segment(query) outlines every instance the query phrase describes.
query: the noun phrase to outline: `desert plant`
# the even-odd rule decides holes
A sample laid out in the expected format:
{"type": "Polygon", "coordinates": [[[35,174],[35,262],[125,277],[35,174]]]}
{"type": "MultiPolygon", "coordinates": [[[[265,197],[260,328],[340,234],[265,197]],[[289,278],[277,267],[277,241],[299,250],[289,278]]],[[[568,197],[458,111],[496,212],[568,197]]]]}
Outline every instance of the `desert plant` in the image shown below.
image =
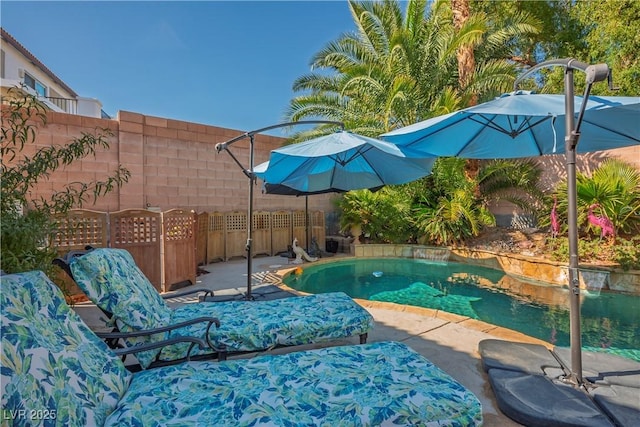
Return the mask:
{"type": "MultiPolygon", "coordinates": [[[[640,231],[640,172],[631,165],[621,160],[612,158],[606,160],[595,170],[591,176],[581,173],[577,173],[577,184],[578,218],[579,224],[587,226],[586,230],[594,234],[600,231],[588,227],[587,216],[589,206],[599,204],[599,213],[606,215],[613,223],[617,233],[625,233],[632,234],[640,231]]],[[[551,197],[556,196],[558,200],[558,212],[562,218],[566,218],[567,206],[566,197],[568,184],[564,181],[558,185],[551,197]]]]}
{"type": "Polygon", "coordinates": [[[63,214],[73,207],[80,207],[89,200],[93,201],[127,182],[130,174],[125,168],[120,167],[103,181],[69,183],[48,198],[32,198],[31,191],[38,183],[47,178],[55,171],[77,160],[96,153],[96,148],[109,148],[107,138],[112,132],[107,129],[97,129],[95,134],[87,133],[65,145],[52,145],[37,149],[33,155],[27,156],[23,152],[26,146],[35,142],[38,127],[46,125],[47,116],[45,107],[36,97],[24,94],[16,88],[12,88],[2,100],[2,133],[0,137],[0,152],[2,156],[2,180],[0,184],[1,238],[2,257],[0,263],[1,270],[10,273],[39,269],[49,273],[53,272],[52,260],[57,255],[50,243],[56,231],[55,215],[63,214]]]}

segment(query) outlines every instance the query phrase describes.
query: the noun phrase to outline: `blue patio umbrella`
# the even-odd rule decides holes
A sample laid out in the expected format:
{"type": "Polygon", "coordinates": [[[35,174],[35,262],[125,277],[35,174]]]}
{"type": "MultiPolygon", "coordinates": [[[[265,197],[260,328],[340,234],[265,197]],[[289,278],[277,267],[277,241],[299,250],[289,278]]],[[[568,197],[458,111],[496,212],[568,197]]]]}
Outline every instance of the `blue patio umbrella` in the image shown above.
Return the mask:
{"type": "MultiPolygon", "coordinates": [[[[383,134],[381,139],[397,144],[409,156],[455,156],[480,159],[503,158],[514,158],[565,153],[565,95],[535,94],[523,90],[503,95],[491,101],[427,120],[383,134]]],[[[587,102],[582,123],[580,142],[576,152],[590,152],[640,144],[640,97],[602,97],[590,96],[587,102]]],[[[577,98],[575,106],[577,110],[581,109],[584,98],[577,98]]]]}
{"type": "MultiPolygon", "coordinates": [[[[310,239],[309,232],[308,200],[308,196],[332,193],[343,193],[347,191],[331,187],[315,191],[304,191],[295,189],[282,184],[272,184],[265,181],[263,183],[262,192],[266,194],[281,195],[294,196],[298,197],[305,196],[305,233],[307,246],[307,250],[309,250],[310,239]]],[[[257,177],[263,176],[269,165],[269,161],[266,161],[254,168],[254,173],[257,177]]],[[[375,192],[382,188],[383,184],[372,188],[368,188],[370,191],[375,192]]]]}
{"type": "Polygon", "coordinates": [[[290,145],[271,151],[269,162],[254,167],[254,174],[270,185],[282,185],[305,194],[329,192],[340,192],[358,189],[373,188],[390,184],[403,184],[417,179],[429,174],[434,161],[432,157],[409,158],[395,145],[387,142],[345,131],[341,131],[296,144],[290,145]]]}
{"type": "Polygon", "coordinates": [[[604,150],[640,144],[640,97],[589,97],[592,85],[596,82],[607,80],[612,88],[610,68],[605,64],[588,65],[571,58],[548,61],[539,64],[526,72],[516,80],[515,89],[522,79],[542,67],[555,66],[565,66],[565,95],[545,95],[517,90],[485,103],[431,119],[383,134],[380,138],[398,145],[408,157],[439,156],[454,156],[479,159],[528,157],[549,154],[565,154],[568,186],[569,281],[571,309],[570,317],[571,343],[571,379],[577,384],[583,383],[582,370],[580,320],[576,171],[576,153],[604,150]],[[573,70],[582,70],[586,75],[585,93],[582,98],[574,97],[573,70]]]}
{"type": "MultiPolygon", "coordinates": [[[[343,131],[272,151],[269,163],[254,167],[254,138],[256,134],[276,128],[315,123],[344,126],[341,122],[314,120],[278,124],[244,133],[230,140],[215,146],[217,152],[227,151],[249,179],[249,195],[248,218],[253,218],[253,184],[256,177],[260,177],[269,184],[287,187],[302,194],[316,194],[328,192],[342,192],[354,189],[376,188],[388,184],[401,184],[417,179],[430,173],[434,159],[421,157],[417,159],[407,158],[395,144],[343,131]],[[245,139],[249,139],[249,165],[246,169],[229,149],[231,145],[245,139]]],[[[252,250],[252,220],[247,222],[247,289],[246,298],[251,300],[252,250]]]]}
{"type": "MultiPolygon", "coordinates": [[[[255,167],[253,173],[264,181],[264,189],[266,193],[302,196],[335,192],[336,193],[359,189],[370,189],[374,191],[388,184],[403,184],[430,174],[435,158],[407,158],[396,145],[346,131],[341,131],[300,143],[290,145],[271,151],[270,160],[255,167]]],[[[309,241],[307,224],[307,246],[309,241]]]]}

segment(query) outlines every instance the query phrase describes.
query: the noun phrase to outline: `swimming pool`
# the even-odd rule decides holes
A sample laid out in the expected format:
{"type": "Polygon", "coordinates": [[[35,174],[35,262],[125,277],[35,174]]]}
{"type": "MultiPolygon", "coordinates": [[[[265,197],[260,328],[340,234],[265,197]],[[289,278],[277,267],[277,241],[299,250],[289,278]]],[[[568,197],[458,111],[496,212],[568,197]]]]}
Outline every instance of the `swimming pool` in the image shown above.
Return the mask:
{"type": "MultiPolygon", "coordinates": [[[[292,274],[284,278],[284,283],[294,289],[310,293],[342,291],[354,298],[391,302],[443,310],[477,319],[495,325],[506,327],[560,346],[570,346],[569,325],[569,294],[567,289],[543,283],[519,280],[498,270],[458,263],[448,263],[409,259],[385,259],[356,258],[325,263],[309,266],[299,275],[292,274]]],[[[582,342],[584,350],[605,351],[640,361],[640,297],[609,292],[593,293],[584,291],[581,302],[582,342]]]]}

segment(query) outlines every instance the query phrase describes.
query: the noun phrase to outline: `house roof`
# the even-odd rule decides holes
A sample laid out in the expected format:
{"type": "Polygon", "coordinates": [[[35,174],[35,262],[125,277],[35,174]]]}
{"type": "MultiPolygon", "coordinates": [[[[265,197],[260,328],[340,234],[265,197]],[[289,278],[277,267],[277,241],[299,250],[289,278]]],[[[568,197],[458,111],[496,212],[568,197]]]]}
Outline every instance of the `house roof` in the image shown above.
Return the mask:
{"type": "Polygon", "coordinates": [[[0,27],[0,32],[2,40],[10,44],[29,60],[56,83],[72,95],[77,98],[78,94],[73,90],[49,69],[37,58],[4,29],[5,28],[0,27]]]}

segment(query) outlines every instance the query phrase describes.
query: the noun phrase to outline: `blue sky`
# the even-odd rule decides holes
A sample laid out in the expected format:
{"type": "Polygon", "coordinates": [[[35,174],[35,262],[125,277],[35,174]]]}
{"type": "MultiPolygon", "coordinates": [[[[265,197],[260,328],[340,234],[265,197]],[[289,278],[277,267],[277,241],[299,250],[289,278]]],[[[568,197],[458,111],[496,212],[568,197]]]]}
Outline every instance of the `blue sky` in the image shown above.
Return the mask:
{"type": "Polygon", "coordinates": [[[121,110],[247,131],[281,123],[288,104],[293,95],[292,84],[297,77],[309,73],[312,55],[342,34],[355,29],[346,1],[225,1],[167,2],[160,1],[124,2],[3,1],[0,6],[2,26],[52,71],[81,96],[100,99],[107,114],[114,115],[121,110]]]}

